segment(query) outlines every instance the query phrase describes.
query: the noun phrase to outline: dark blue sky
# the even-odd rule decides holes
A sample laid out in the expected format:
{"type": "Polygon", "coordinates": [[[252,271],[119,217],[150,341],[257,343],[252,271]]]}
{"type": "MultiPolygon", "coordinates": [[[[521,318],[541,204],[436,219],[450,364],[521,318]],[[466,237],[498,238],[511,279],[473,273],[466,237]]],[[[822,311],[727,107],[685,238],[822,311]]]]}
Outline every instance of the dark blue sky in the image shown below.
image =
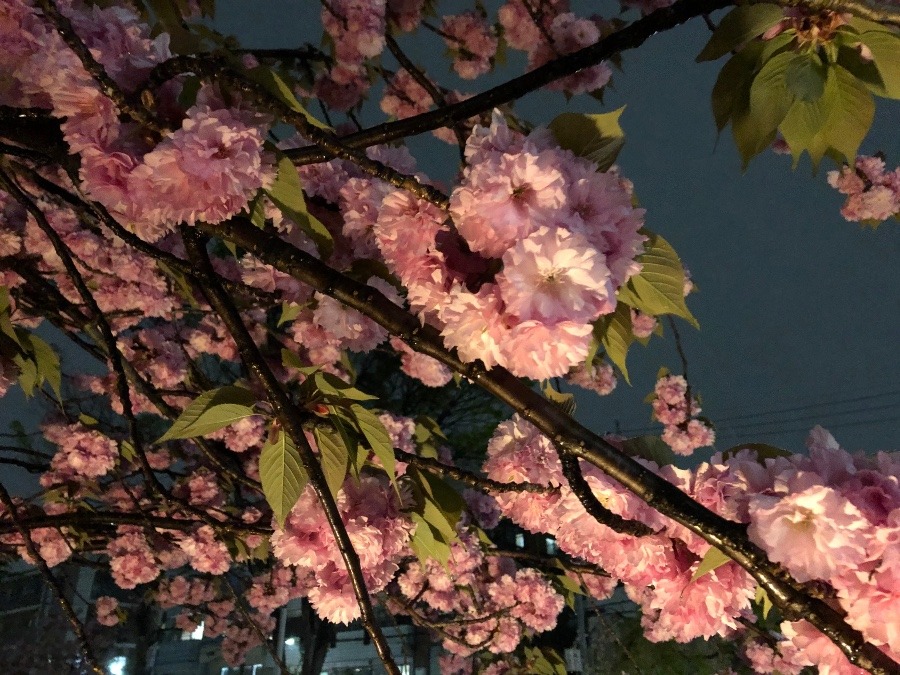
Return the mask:
{"type": "MultiPolygon", "coordinates": [[[[768,152],[754,160],[744,175],[728,129],[718,141],[709,103],[710,90],[723,62],[697,64],[693,60],[710,34],[701,19],[652,38],[639,49],[627,52],[602,105],[588,96],[567,100],[560,94],[534,93],[516,105],[516,110],[534,123],[546,123],[562,110],[597,112],[628,106],[621,120],[628,139],[619,160],[623,174],[634,182],[637,195],[648,212],[646,225],[672,241],[701,289],[689,301],[702,326],[700,332],[681,324],[693,387],[703,396],[705,413],[719,423],[720,449],[751,439],[801,450],[806,430],[818,421],[831,429],[848,450],[897,448],[900,423],[900,360],[896,354],[900,328],[900,227],[893,221],[874,232],[843,220],[839,213],[842,198],[825,183],[826,160],[816,177],[805,160],[792,173],[789,158],[768,152]],[[770,414],[824,402],[832,405],[770,414]]],[[[271,0],[252,5],[231,0],[220,3],[219,28],[240,35],[248,46],[294,46],[303,41],[319,42],[318,4],[271,0]]],[[[658,366],[680,367],[670,340],[655,340],[649,348],[635,346],[629,360],[633,387],[621,385],[610,398],[582,397],[578,416],[599,431],[647,427],[650,409],[640,401],[652,387],[658,366]]],[[[506,69],[474,83],[461,81],[449,71],[442,43],[429,33],[400,38],[401,46],[442,85],[474,93],[522,71],[524,58],[510,50],[506,69]]],[[[861,151],[883,150],[895,164],[900,160],[900,103],[879,99],[875,124],[861,151]]],[[[457,168],[455,149],[424,136],[409,144],[424,171],[449,181],[457,168]]],[[[376,100],[368,104],[364,123],[384,121],[376,100]]],[[[438,3],[445,14],[472,6],[469,2],[438,3]]],[[[584,13],[614,11],[614,6],[590,4],[584,13]]],[[[388,53],[384,63],[396,67],[388,53]]]]}
{"type": "MultiPolygon", "coordinates": [[[[702,325],[699,332],[681,323],[693,388],[703,396],[704,412],[719,425],[720,449],[753,439],[801,450],[806,429],[820,421],[850,450],[900,448],[900,360],[896,354],[900,327],[900,227],[893,221],[874,232],[843,220],[839,213],[842,198],[825,184],[825,170],[813,177],[806,160],[792,173],[789,158],[768,153],[754,160],[744,175],[728,130],[717,142],[708,96],[722,62],[695,64],[694,59],[709,35],[700,19],[651,39],[641,48],[627,53],[603,104],[584,96],[568,102],[560,94],[534,93],[516,105],[516,111],[535,123],[545,123],[562,111],[600,112],[628,105],[621,119],[628,140],[618,162],[648,212],[646,226],[670,240],[691,270],[701,291],[690,297],[690,306],[702,325]],[[827,401],[831,406],[772,413],[827,401]]],[[[222,31],[239,35],[246,46],[289,47],[321,39],[318,2],[220,0],[216,25],[222,31]]],[[[621,384],[609,398],[580,397],[578,416],[597,431],[642,429],[649,424],[649,407],[642,403],[661,364],[675,371],[680,366],[671,341],[654,339],[649,348],[634,346],[628,360],[633,387],[621,384]]],[[[512,50],[505,70],[472,83],[461,81],[449,71],[442,42],[427,32],[417,38],[401,37],[401,46],[442,85],[474,93],[523,71],[524,59],[512,50]]],[[[900,160],[900,103],[879,99],[875,125],[861,150],[870,153],[881,148],[895,164],[900,160]]],[[[458,165],[456,150],[425,135],[409,143],[424,172],[450,182],[458,165]]],[[[21,413],[19,393],[11,392],[0,407],[0,417],[21,413]]],[[[384,121],[375,99],[366,106],[365,124],[384,121]]],[[[459,11],[472,3],[440,2],[444,12],[459,11]]],[[[606,8],[594,4],[585,14],[606,8]]],[[[396,67],[388,53],[384,63],[396,67]]]]}

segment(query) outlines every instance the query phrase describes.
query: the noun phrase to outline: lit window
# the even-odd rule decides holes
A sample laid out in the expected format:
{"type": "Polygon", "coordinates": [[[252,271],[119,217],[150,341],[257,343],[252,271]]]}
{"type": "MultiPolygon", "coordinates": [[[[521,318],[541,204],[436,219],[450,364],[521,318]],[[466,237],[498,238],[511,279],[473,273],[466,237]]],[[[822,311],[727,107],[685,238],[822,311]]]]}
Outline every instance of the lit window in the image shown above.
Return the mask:
{"type": "Polygon", "coordinates": [[[515,544],[517,548],[524,548],[525,543],[524,534],[522,533],[517,533],[515,536],[515,544]]]}
{"type": "Polygon", "coordinates": [[[204,633],[204,622],[201,621],[197,627],[192,631],[182,631],[181,641],[192,640],[202,640],[204,633]]]}
{"type": "Polygon", "coordinates": [[[558,550],[557,541],[552,537],[546,537],[546,548],[547,554],[552,555],[556,554],[558,550]]]}
{"type": "Polygon", "coordinates": [[[107,663],[107,670],[110,675],[125,675],[126,670],[127,660],[125,656],[116,656],[107,663]]]}
{"type": "Polygon", "coordinates": [[[411,666],[409,665],[401,665],[400,668],[400,675],[412,675],[411,666]]]}

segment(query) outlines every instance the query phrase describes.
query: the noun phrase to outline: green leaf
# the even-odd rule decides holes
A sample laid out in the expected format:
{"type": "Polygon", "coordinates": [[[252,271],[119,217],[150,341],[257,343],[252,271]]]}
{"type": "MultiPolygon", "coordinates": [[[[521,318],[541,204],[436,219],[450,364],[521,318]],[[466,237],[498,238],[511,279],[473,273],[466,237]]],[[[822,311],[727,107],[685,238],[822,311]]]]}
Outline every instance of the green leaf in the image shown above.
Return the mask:
{"type": "MultiPolygon", "coordinates": [[[[788,89],[798,98],[805,101],[813,101],[821,97],[824,92],[827,73],[827,68],[816,53],[801,55],[796,55],[788,62],[784,74],[784,81],[788,89]]],[[[772,58],[769,64],[781,55],[772,58]]]]}
{"type": "Polygon", "coordinates": [[[720,567],[732,561],[728,556],[715,547],[711,547],[704,556],[691,578],[692,582],[720,567]]]}
{"type": "Polygon", "coordinates": [[[308,481],[308,476],[302,465],[299,453],[291,438],[281,428],[275,441],[264,444],[259,461],[260,478],[265,497],[273,512],[279,525],[283,527],[286,518],[302,493],[308,481]]]}
{"type": "Polygon", "coordinates": [[[315,427],[313,432],[319,451],[321,464],[327,485],[332,494],[336,497],[348,473],[350,460],[349,451],[338,431],[320,425],[315,427]]]}
{"type": "Polygon", "coordinates": [[[0,333],[6,336],[22,350],[24,347],[11,321],[11,303],[7,286],[0,286],[0,333]]]}
{"type": "Polygon", "coordinates": [[[748,107],[747,94],[755,72],[757,64],[756,56],[751,54],[749,48],[733,56],[723,67],[718,76],[712,91],[712,105],[714,118],[719,132],[726,127],[737,111],[742,111],[748,107]]]}
{"type": "Polygon", "coordinates": [[[293,302],[284,302],[282,305],[282,309],[281,314],[277,323],[277,327],[279,327],[285,323],[293,321],[297,318],[304,308],[303,305],[293,302]]]}
{"type": "Polygon", "coordinates": [[[248,205],[249,209],[249,219],[254,225],[260,229],[264,228],[266,223],[265,210],[265,205],[262,197],[259,195],[248,205]]]}
{"type": "MultiPolygon", "coordinates": [[[[851,15],[848,20],[849,26],[855,29],[857,33],[870,32],[882,32],[890,34],[895,34],[894,29],[876,22],[860,17],[851,15]]],[[[846,26],[839,28],[839,31],[843,31],[846,27],[846,26]]]]}
{"type": "Polygon", "coordinates": [[[883,92],[875,92],[887,98],[900,99],[900,36],[895,34],[881,31],[867,31],[860,36],[860,40],[871,50],[875,64],[883,82],[883,92]]]}
{"type": "Polygon", "coordinates": [[[622,444],[623,452],[629,456],[643,459],[655,462],[658,466],[665,466],[675,463],[676,456],[672,450],[659,436],[649,435],[643,435],[626,440],[622,444]]]}
{"type": "Polygon", "coordinates": [[[358,428],[375,455],[380,460],[383,467],[392,482],[396,484],[396,460],[392,441],[387,431],[378,416],[371,411],[357,404],[351,404],[350,409],[358,428]]]}
{"type": "MultiPolygon", "coordinates": [[[[794,102],[795,94],[788,88],[786,76],[794,63],[806,61],[805,57],[789,52],[781,52],[766,62],[753,80],[750,90],[749,113],[753,118],[752,124],[744,128],[752,129],[757,136],[747,141],[746,150],[750,152],[760,151],[768,146],[770,137],[774,133],[794,102]]],[[[741,148],[745,163],[749,160],[745,148],[741,148]]]]}
{"type": "Polygon", "coordinates": [[[326,372],[318,371],[313,376],[315,384],[320,393],[325,396],[345,400],[362,401],[377,400],[377,397],[366,393],[354,387],[335,375],[326,372]]]}
{"type": "Polygon", "coordinates": [[[133,462],[137,457],[135,448],[132,442],[128,440],[123,440],[119,443],[120,455],[127,462],[133,462]]]}
{"type": "Polygon", "coordinates": [[[626,298],[620,294],[620,298],[646,314],[657,316],[664,314],[672,314],[685,319],[698,329],[699,324],[686,306],[684,298],[684,269],[679,258],[669,243],[659,235],[647,232],[648,240],[645,244],[645,250],[637,259],[642,265],[642,271],[637,275],[632,277],[626,285],[626,298]]]}
{"type": "Polygon", "coordinates": [[[410,542],[412,549],[421,562],[425,566],[429,560],[436,560],[446,567],[450,556],[450,548],[448,544],[440,539],[440,534],[419,514],[414,512],[409,515],[417,527],[410,542]]]}
{"type": "Polygon", "coordinates": [[[858,49],[841,45],[838,51],[837,64],[849,72],[873,93],[883,97],[887,96],[883,79],[874,61],[863,60],[858,49]]]}
{"type": "Polygon", "coordinates": [[[436,531],[440,533],[443,541],[449,543],[456,539],[455,523],[451,523],[449,518],[443,513],[439,505],[430,499],[424,499],[422,514],[424,518],[436,531]]]}
{"type": "Polygon", "coordinates": [[[549,382],[543,388],[544,396],[561,408],[566,414],[571,415],[575,412],[575,398],[573,394],[560,392],[553,388],[549,382]]]}
{"type": "Polygon", "coordinates": [[[298,100],[290,88],[280,75],[270,68],[263,66],[259,66],[245,72],[248,78],[260,85],[289,108],[302,114],[310,124],[320,129],[331,131],[331,127],[321,122],[308,112],[298,100]]]}
{"type": "Polygon", "coordinates": [[[34,361],[20,354],[14,357],[13,362],[18,367],[19,373],[17,381],[27,398],[33,396],[35,388],[39,386],[39,376],[37,371],[37,367],[34,361]]]}
{"type": "Polygon", "coordinates": [[[629,306],[621,301],[613,313],[603,316],[594,325],[594,336],[598,339],[610,361],[617,366],[626,381],[630,384],[626,363],[628,349],[635,339],[631,328],[631,316],[629,306]]]}
{"type": "Polygon", "coordinates": [[[831,152],[851,163],[855,160],[856,153],[874,118],[874,102],[867,88],[847,70],[836,64],[831,64],[827,72],[827,78],[822,98],[812,102],[798,101],[793,105],[779,128],[792,151],[795,166],[802,152],[808,151],[815,171],[824,154],[831,152]]]}
{"type": "Polygon", "coordinates": [[[697,62],[715,60],[740,47],[752,39],[762,34],[781,20],[785,14],[779,6],[768,4],[740,5],[724,17],[706,45],[696,58],[697,62]]]}
{"type": "Polygon", "coordinates": [[[416,470],[414,474],[419,478],[419,482],[426,494],[439,506],[443,515],[454,529],[460,518],[463,511],[466,507],[465,502],[456,490],[440,477],[429,472],[416,470]]]}
{"type": "Polygon", "coordinates": [[[244,418],[255,414],[253,406],[256,402],[256,396],[250,391],[244,388],[235,386],[226,386],[203,393],[187,406],[168,431],[156,441],[157,443],[169,440],[198,437],[216,431],[244,418]]]}
{"type": "Polygon", "coordinates": [[[27,397],[31,397],[36,389],[42,387],[45,381],[49,383],[58,400],[62,402],[60,390],[61,386],[61,370],[59,356],[51,346],[36,335],[22,329],[16,329],[12,327],[13,333],[17,338],[16,342],[21,346],[21,351],[13,354],[12,359],[19,370],[18,381],[27,397]]]}
{"type": "Polygon", "coordinates": [[[48,382],[58,401],[62,402],[61,395],[61,369],[59,356],[49,344],[34,334],[30,334],[28,338],[30,350],[32,352],[36,367],[39,386],[44,380],[48,382]]]}
{"type": "Polygon", "coordinates": [[[559,115],[550,123],[549,127],[560,146],[571,151],[578,156],[583,157],[597,164],[600,171],[605,171],[613,165],[625,142],[624,133],[619,124],[619,118],[624,110],[625,106],[609,113],[599,114],[564,113],[559,115]]]}
{"type": "Polygon", "coordinates": [[[364,465],[367,453],[360,451],[360,441],[354,418],[341,407],[328,404],[327,408],[330,420],[333,424],[348,452],[349,462],[349,467],[354,477],[358,480],[363,465],[364,465]]]}
{"type": "Polygon", "coordinates": [[[758,586],[756,591],[755,600],[756,603],[761,605],[761,610],[763,619],[766,619],[773,606],[773,604],[766,591],[760,586],[758,586]]]}
{"type": "Polygon", "coordinates": [[[278,160],[278,170],[276,179],[271,187],[264,191],[274,204],[281,210],[282,214],[295,222],[315,243],[321,255],[325,258],[329,257],[333,249],[333,238],[325,225],[314,216],[308,212],[299,175],[295,166],[288,157],[281,155],[278,160]]]}

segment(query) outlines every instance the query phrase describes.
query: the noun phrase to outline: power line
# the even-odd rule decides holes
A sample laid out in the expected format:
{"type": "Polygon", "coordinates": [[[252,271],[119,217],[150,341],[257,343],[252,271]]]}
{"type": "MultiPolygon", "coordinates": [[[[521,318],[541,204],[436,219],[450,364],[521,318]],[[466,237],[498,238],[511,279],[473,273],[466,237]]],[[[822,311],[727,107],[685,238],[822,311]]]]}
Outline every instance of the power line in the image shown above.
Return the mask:
{"type": "Polygon", "coordinates": [[[890,403],[876,406],[871,406],[864,408],[857,408],[826,413],[815,413],[808,415],[797,416],[781,420],[767,420],[734,424],[725,423],[720,425],[721,420],[717,419],[713,420],[717,428],[746,428],[761,427],[773,424],[781,424],[798,421],[811,420],[817,420],[827,417],[835,417],[876,411],[890,409],[900,410],[900,404],[896,403],[890,403]]]}
{"type": "MultiPolygon", "coordinates": [[[[783,419],[762,419],[735,424],[728,424],[732,422],[737,422],[794,412],[882,398],[894,396],[900,394],[900,390],[881,393],[804,405],[727,417],[711,417],[712,421],[717,427],[726,428],[734,427],[743,428],[763,427],[774,424],[781,424],[804,420],[819,420],[833,417],[894,408],[900,408],[900,402],[895,402],[860,408],[850,408],[843,410],[822,411],[807,415],[790,417],[783,419]]],[[[623,434],[639,433],[657,430],[656,426],[650,425],[622,430],[623,434]]]]}
{"type": "MultiPolygon", "coordinates": [[[[853,427],[871,424],[873,425],[888,422],[900,420],[900,416],[887,417],[867,420],[858,420],[820,425],[827,429],[853,427]]],[[[754,432],[740,432],[743,433],[751,433],[757,436],[794,433],[799,432],[809,431],[809,425],[789,429],[754,432]]],[[[738,432],[723,431],[719,436],[737,436],[738,432]]]]}
{"type": "Polygon", "coordinates": [[[787,411],[795,411],[818,407],[822,407],[844,403],[849,403],[888,396],[892,396],[900,394],[900,390],[896,389],[877,393],[868,393],[856,395],[846,398],[830,399],[822,402],[805,404],[794,408],[783,408],[753,413],[746,413],[742,412],[738,415],[730,415],[732,411],[741,411],[746,410],[746,406],[739,406],[733,405],[727,406],[720,411],[724,418],[741,417],[753,415],[763,415],[787,411]]]}
{"type": "Polygon", "coordinates": [[[719,420],[723,422],[733,420],[764,416],[771,414],[778,414],[786,412],[794,412],[821,407],[881,398],[887,396],[891,396],[900,395],[900,390],[894,390],[892,391],[867,395],[844,399],[837,399],[820,403],[806,404],[806,405],[745,414],[720,417],[719,420]]]}

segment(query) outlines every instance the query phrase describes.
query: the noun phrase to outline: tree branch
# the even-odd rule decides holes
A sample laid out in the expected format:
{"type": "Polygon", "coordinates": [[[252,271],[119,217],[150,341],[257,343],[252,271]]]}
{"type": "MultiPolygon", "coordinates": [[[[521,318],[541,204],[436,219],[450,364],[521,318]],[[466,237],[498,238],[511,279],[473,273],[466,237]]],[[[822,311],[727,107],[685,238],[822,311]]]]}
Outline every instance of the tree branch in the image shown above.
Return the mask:
{"type": "MultiPolygon", "coordinates": [[[[553,60],[535,69],[495,87],[458,103],[393,122],[382,124],[341,138],[341,142],[347,147],[358,149],[416,135],[442,127],[452,127],[454,123],[488,112],[494,108],[517,100],[548,84],[594,65],[624,51],[638,47],[652,35],[672,28],[692,18],[732,5],[734,0],[679,0],[669,7],[662,8],[599,40],[595,44],[553,60]]],[[[287,155],[300,165],[327,161],[331,157],[318,148],[310,147],[286,151],[287,155]]]]}
{"type": "Polygon", "coordinates": [[[108,75],[99,62],[93,56],[88,48],[78,35],[69,19],[59,12],[53,0],[36,0],[42,10],[46,19],[52,24],[56,31],[78,58],[86,70],[96,82],[101,92],[113,101],[122,113],[127,115],[143,126],[162,136],[167,130],[145,109],[132,105],[125,94],[114,80],[108,75]]]}
{"type": "Polygon", "coordinates": [[[204,291],[211,305],[221,317],[238,346],[244,364],[263,386],[271,404],[286,433],[290,436],[298,450],[304,468],[323,509],[337,543],[360,608],[361,620],[372,640],[378,654],[390,675],[400,675],[400,671],[392,657],[390,647],[378,624],[364,578],[359,558],[352,544],[334,498],[329,489],[322,469],[307,440],[302,426],[303,416],[284,391],[262,356],[227,294],[219,283],[205,249],[205,241],[196,230],[183,227],[182,232],[185,247],[200,276],[204,281],[204,291]]]}
{"type": "Polygon", "coordinates": [[[784,569],[768,560],[764,552],[748,539],[745,526],[725,519],[697,503],[676,487],[617,449],[601,437],[584,427],[559,408],[503,368],[495,367],[488,372],[480,362],[465,363],[452,351],[445,349],[437,329],[421,323],[418,317],[395,305],[375,289],[350,279],[308,254],[239,218],[212,226],[198,224],[200,228],[246,248],[261,260],[370,317],[389,332],[401,338],[413,349],[437,359],[511,407],[545,434],[562,452],[592,463],[657,510],[695,532],[741,565],[756,580],[787,619],[805,618],[831,639],[855,665],[879,675],[895,674],[900,666],[875,647],[865,642],[860,632],[848,625],[839,613],[823,602],[809,597],[784,569]]]}
{"type": "Polygon", "coordinates": [[[547,493],[554,492],[556,488],[530,483],[505,483],[481,477],[471,472],[445,464],[435,459],[422,457],[395,448],[394,453],[398,460],[427,471],[448,476],[469,486],[480,490],[497,493],[514,492],[547,493]]]}
{"type": "Polygon", "coordinates": [[[4,485],[0,484],[0,500],[5,508],[23,539],[24,547],[40,571],[46,582],[53,590],[60,606],[70,625],[78,641],[81,652],[88,666],[93,671],[99,675],[104,675],[104,671],[99,665],[93,653],[81,622],[66,596],[60,583],[52,573],[47,564],[41,556],[31,538],[30,530],[22,524],[16,511],[15,505],[4,485]]]}
{"type": "Polygon", "coordinates": [[[565,452],[561,446],[557,446],[563,474],[569,484],[570,488],[587,512],[599,523],[605,525],[617,532],[637,536],[645,536],[655,533],[650,527],[639,521],[625,519],[603,506],[594,494],[583,475],[576,457],[565,452]]]}

